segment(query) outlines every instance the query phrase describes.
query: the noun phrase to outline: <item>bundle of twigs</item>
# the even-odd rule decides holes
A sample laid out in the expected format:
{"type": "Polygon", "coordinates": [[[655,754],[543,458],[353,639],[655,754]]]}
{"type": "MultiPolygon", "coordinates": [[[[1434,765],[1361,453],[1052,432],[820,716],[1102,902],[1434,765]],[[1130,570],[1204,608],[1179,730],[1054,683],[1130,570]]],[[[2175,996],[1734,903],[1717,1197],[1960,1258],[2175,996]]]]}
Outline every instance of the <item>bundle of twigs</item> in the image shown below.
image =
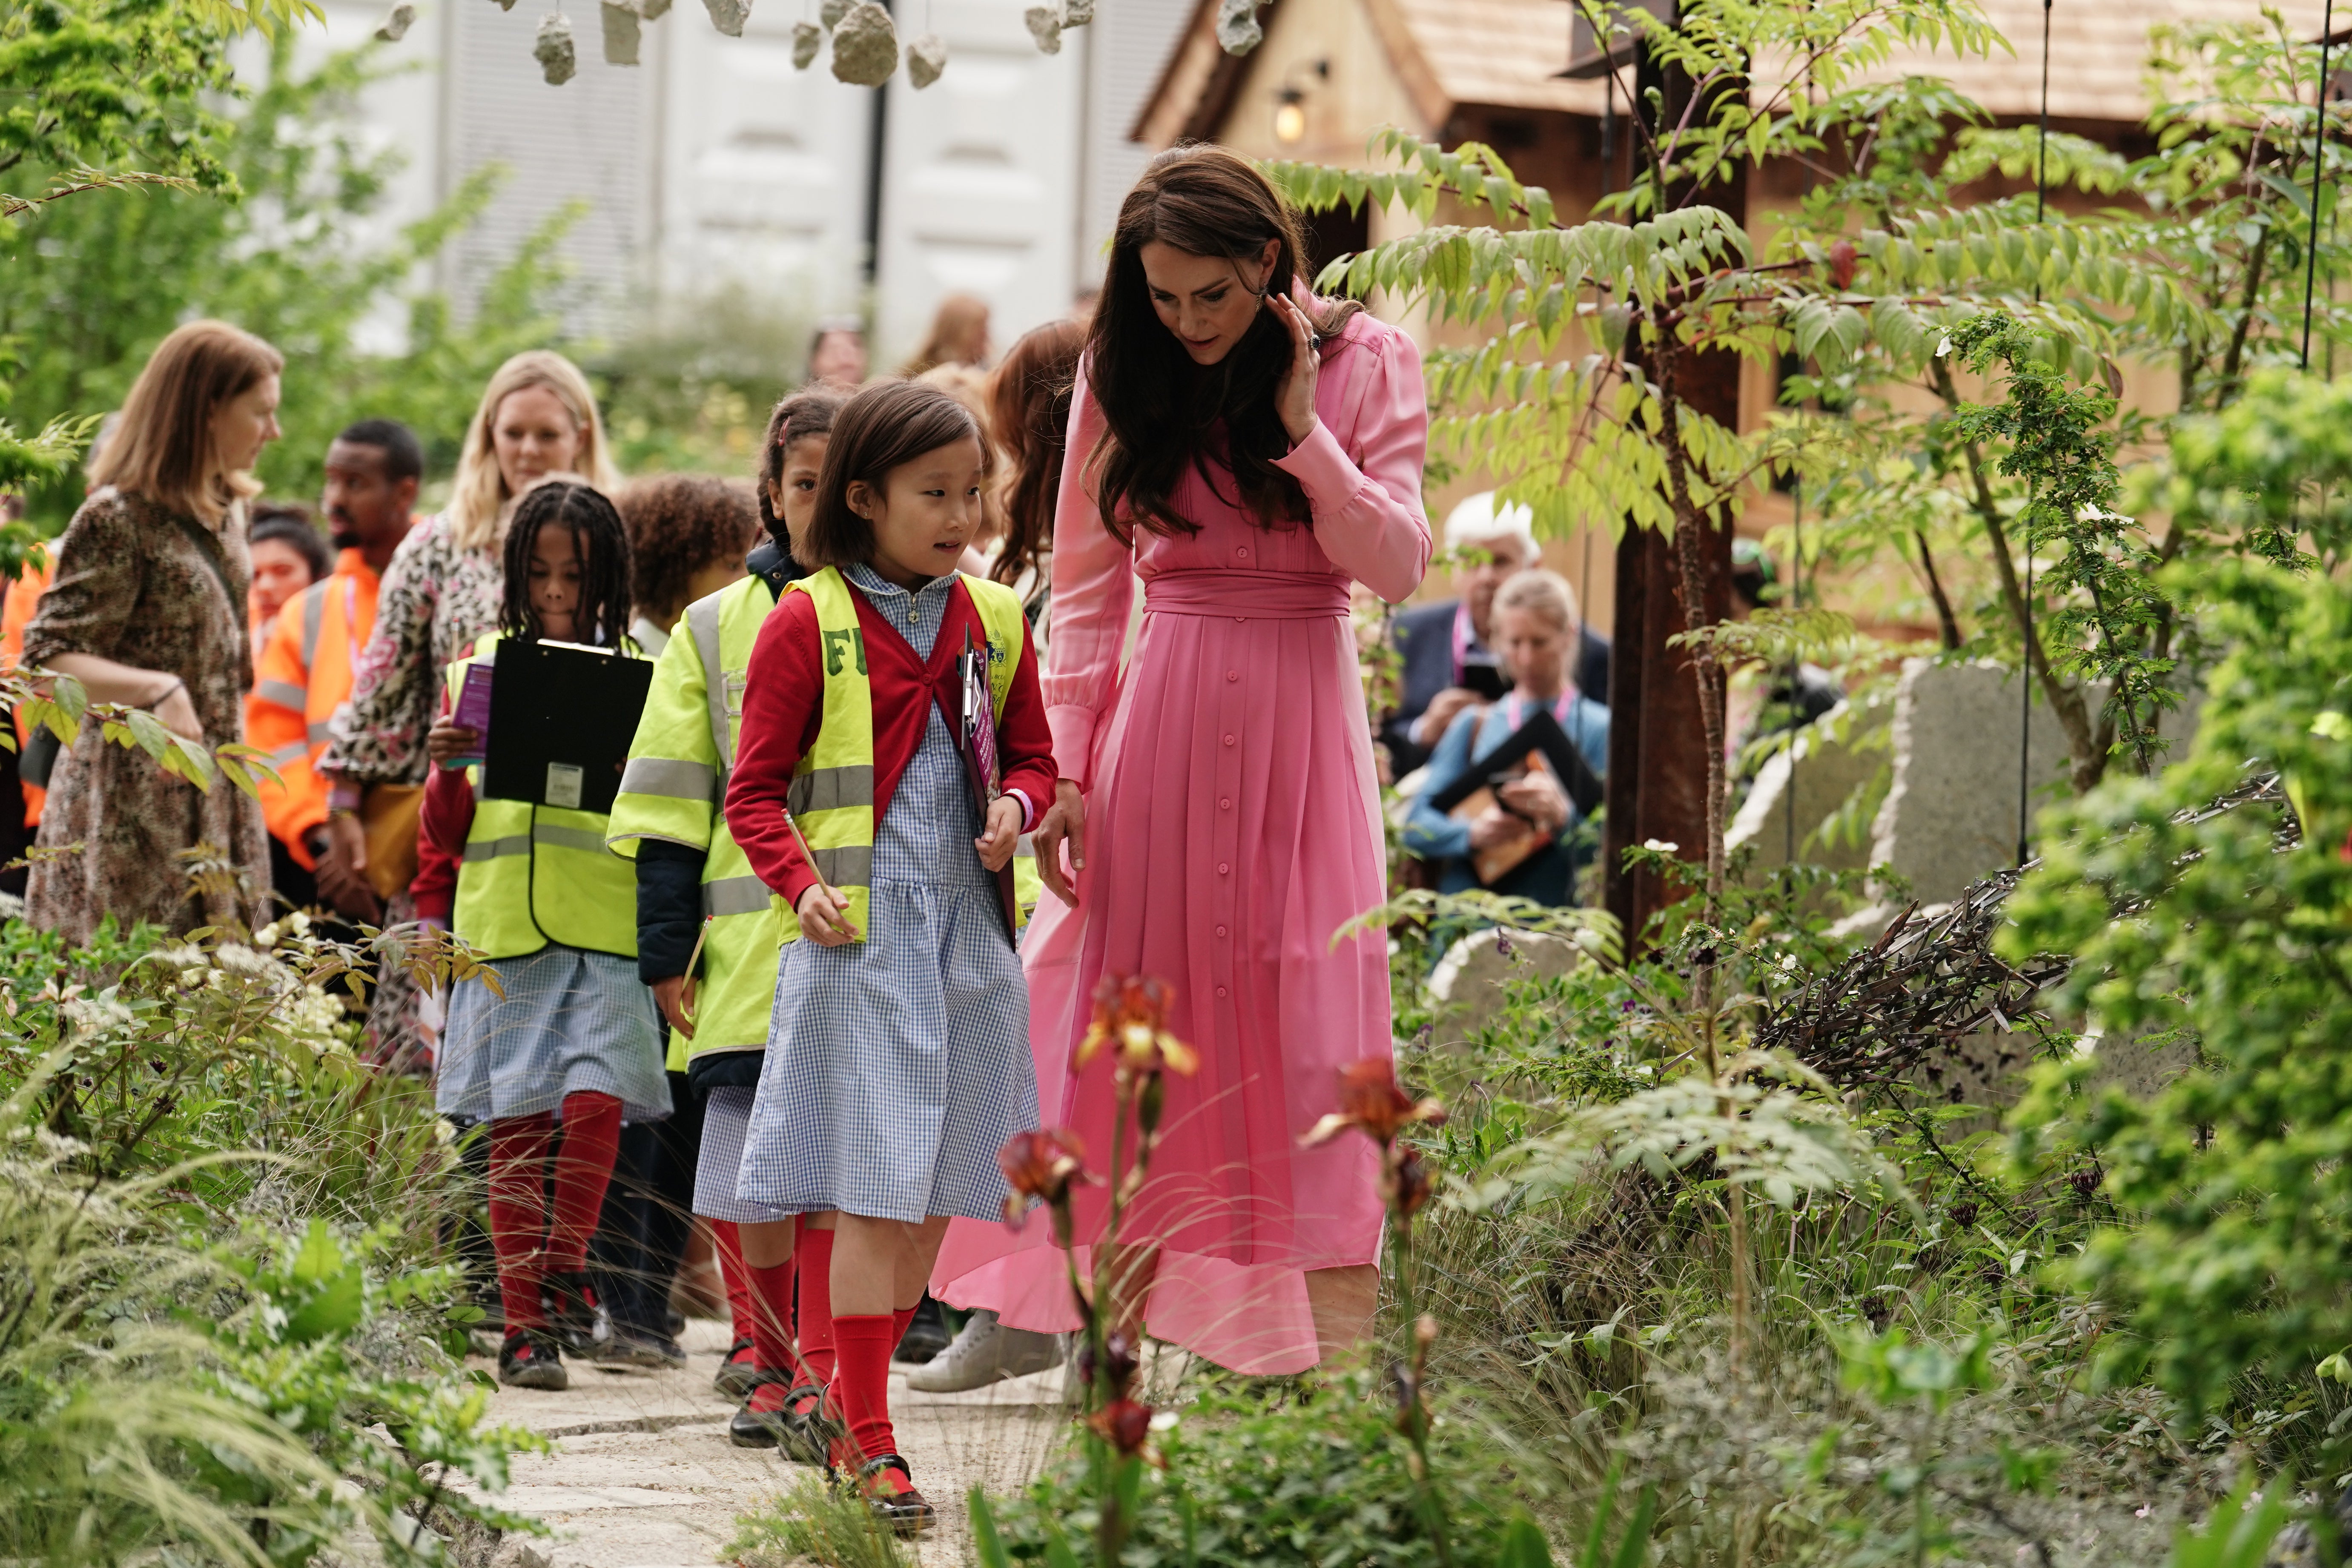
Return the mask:
{"type": "MultiPolygon", "coordinates": [[[[1866,1090],[1901,1086],[1936,1088],[1957,1099],[1960,1083],[1943,1084],[1962,1040],[1993,1031],[2005,1037],[1991,1047],[1995,1060],[1975,1062],[1976,1070],[2021,1066],[2051,1021],[2035,1005],[2040,992],[2069,973],[2071,960],[2042,954],[2015,966],[1992,952],[1991,941],[2009,895],[2031,863],[1981,880],[1940,912],[1924,916],[1915,901],[1894,919],[1872,945],[1784,1000],[1758,1031],[1759,1047],[1789,1051],[1843,1089],[1866,1090]]],[[[2275,773],[2251,779],[2186,818],[2197,822],[2253,803],[2280,811],[2279,847],[2299,844],[2301,830],[2275,773]]]]}

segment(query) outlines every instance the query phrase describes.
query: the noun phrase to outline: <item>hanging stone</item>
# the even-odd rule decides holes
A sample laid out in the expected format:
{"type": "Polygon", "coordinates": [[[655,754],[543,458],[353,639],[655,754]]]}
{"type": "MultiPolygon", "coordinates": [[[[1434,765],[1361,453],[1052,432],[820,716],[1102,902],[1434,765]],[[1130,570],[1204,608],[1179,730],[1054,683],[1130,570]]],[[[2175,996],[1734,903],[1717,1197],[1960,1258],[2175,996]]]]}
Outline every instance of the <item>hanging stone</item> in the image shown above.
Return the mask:
{"type": "Polygon", "coordinates": [[[706,8],[716,30],[725,36],[740,37],[751,10],[751,0],[705,0],[706,8]]]}
{"type": "Polygon", "coordinates": [[[1096,6],[1095,0],[1064,0],[1061,24],[1064,31],[1089,25],[1095,18],[1096,6]]]}
{"type": "Polygon", "coordinates": [[[822,0],[819,12],[821,27],[829,32],[835,29],[850,9],[854,0],[822,0]]]}
{"type": "Polygon", "coordinates": [[[1024,14],[1024,21],[1039,51],[1047,55],[1057,55],[1061,47],[1062,13],[1059,6],[1037,5],[1029,7],[1024,14]]]}
{"type": "Polygon", "coordinates": [[[908,43],[905,53],[907,68],[912,87],[918,90],[928,88],[940,79],[947,62],[945,41],[936,33],[926,33],[908,43]]]}
{"type": "Polygon", "coordinates": [[[897,70],[898,47],[889,13],[872,0],[860,0],[845,14],[834,30],[832,70],[836,79],[851,85],[880,87],[897,70]]]}
{"type": "Polygon", "coordinates": [[[636,0],[635,6],[638,15],[644,21],[650,22],[658,20],[671,9],[672,0],[636,0]]]}
{"type": "Polygon", "coordinates": [[[570,21],[560,12],[551,12],[544,16],[539,26],[533,50],[534,56],[541,66],[547,84],[559,86],[570,80],[576,73],[576,53],[570,21]]]}
{"type": "Polygon", "coordinates": [[[511,12],[516,0],[494,0],[494,3],[499,5],[502,11],[511,12]]]}
{"type": "Polygon", "coordinates": [[[394,5],[373,35],[378,40],[389,43],[400,42],[415,19],[415,6],[404,2],[394,5]]]}
{"type": "Polygon", "coordinates": [[[610,66],[638,66],[642,19],[632,3],[601,0],[604,59],[610,66]]]}
{"type": "Polygon", "coordinates": [[[1220,46],[1227,54],[1237,57],[1250,54],[1263,40],[1263,30],[1255,16],[1262,0],[1220,0],[1215,32],[1220,46]]]}
{"type": "Polygon", "coordinates": [[[823,28],[805,21],[794,22],[793,28],[792,60],[796,69],[805,70],[814,63],[824,37],[823,28]]]}

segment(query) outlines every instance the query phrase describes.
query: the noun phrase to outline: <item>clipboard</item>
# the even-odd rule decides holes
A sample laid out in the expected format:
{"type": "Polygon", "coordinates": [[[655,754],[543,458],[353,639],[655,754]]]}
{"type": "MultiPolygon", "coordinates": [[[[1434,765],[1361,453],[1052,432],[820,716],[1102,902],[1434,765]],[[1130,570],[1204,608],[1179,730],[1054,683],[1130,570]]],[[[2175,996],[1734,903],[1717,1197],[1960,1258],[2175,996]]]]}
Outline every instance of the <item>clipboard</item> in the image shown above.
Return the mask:
{"type": "MultiPolygon", "coordinates": [[[[941,693],[941,710],[963,762],[966,780],[984,827],[989,809],[1001,795],[1003,773],[989,672],[990,651],[967,625],[964,646],[953,663],[949,688],[955,700],[951,710],[941,693]]],[[[1000,913],[1008,940],[1015,940],[1018,925],[1017,890],[1011,861],[994,873],[1000,913]]]]}
{"type": "Polygon", "coordinates": [[[1539,750],[1580,816],[1590,816],[1605,800],[1605,786],[1583,758],[1549,708],[1540,708],[1494,751],[1475,761],[1460,779],[1431,797],[1430,805],[1440,813],[1448,813],[1480,790],[1493,787],[1504,774],[1539,750]]]}
{"type": "Polygon", "coordinates": [[[594,814],[609,814],[650,687],[653,661],[622,656],[614,650],[567,642],[506,639],[499,643],[484,749],[483,795],[594,814]]]}

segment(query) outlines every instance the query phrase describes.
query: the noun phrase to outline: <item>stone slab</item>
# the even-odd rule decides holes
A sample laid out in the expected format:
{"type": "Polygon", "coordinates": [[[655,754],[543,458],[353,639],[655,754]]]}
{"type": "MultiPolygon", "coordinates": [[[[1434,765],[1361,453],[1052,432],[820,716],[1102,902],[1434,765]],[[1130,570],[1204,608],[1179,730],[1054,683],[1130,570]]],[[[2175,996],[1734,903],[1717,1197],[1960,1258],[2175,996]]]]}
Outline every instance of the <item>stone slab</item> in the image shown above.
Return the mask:
{"type": "Polygon", "coordinates": [[[1832,840],[1822,833],[1823,823],[1893,763],[1885,731],[1893,719],[1893,704],[1883,702],[1858,710],[1845,702],[1799,734],[1791,749],[1768,760],[1757,774],[1725,835],[1727,852],[1751,846],[1750,877],[1795,862],[1839,870],[1867,869],[1873,836],[1869,826],[1832,840]]]}
{"type": "MultiPolygon", "coordinates": [[[[738,1448],[729,1440],[725,1425],[732,1407],[710,1384],[730,1340],[726,1323],[697,1321],[682,1336],[690,1362],[684,1371],[608,1373],[572,1361],[572,1387],[558,1394],[499,1388],[492,1399],[492,1420],[523,1426],[554,1439],[552,1454],[516,1456],[505,1506],[547,1522],[553,1537],[537,1543],[551,1568],[720,1568],[739,1515],[794,1487],[813,1470],[777,1459],[772,1451],[738,1448]]],[[[996,1492],[1015,1489],[1037,1473],[1065,1442],[1069,1416],[1060,1401],[1061,1373],[1054,1370],[961,1394],[919,1394],[905,1389],[903,1373],[893,1373],[891,1397],[899,1443],[926,1493],[940,1508],[940,1526],[918,1547],[922,1568],[944,1568],[966,1561],[966,1493],[976,1483],[996,1492]]],[[[469,1364],[494,1375],[494,1363],[477,1357],[469,1364]]]]}

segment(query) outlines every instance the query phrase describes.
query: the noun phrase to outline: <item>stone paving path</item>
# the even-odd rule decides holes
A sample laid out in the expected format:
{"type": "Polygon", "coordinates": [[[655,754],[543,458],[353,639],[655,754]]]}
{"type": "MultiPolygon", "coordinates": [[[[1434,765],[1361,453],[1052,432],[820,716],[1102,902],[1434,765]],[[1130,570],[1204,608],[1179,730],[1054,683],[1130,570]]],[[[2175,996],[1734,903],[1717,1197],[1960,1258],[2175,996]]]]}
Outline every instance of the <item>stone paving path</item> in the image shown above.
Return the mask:
{"type": "MultiPolygon", "coordinates": [[[[494,1420],[528,1427],[555,1441],[553,1454],[516,1456],[505,1507],[546,1521],[555,1536],[536,1544],[556,1568],[709,1568],[723,1563],[738,1514],[791,1489],[812,1472],[765,1451],[734,1447],[725,1431],[732,1407],[710,1384],[730,1337],[724,1322],[696,1321],[683,1338],[692,1360],[684,1372],[608,1370],[568,1361],[572,1386],[562,1394],[499,1389],[493,1405],[494,1420]]],[[[972,1484],[1009,1491],[1034,1474],[1064,1440],[1068,1415],[1060,1400],[1061,1373],[1054,1370],[955,1396],[912,1394],[894,1373],[891,1398],[897,1435],[922,1490],[940,1509],[941,1523],[919,1549],[923,1568],[945,1568],[964,1562],[966,1495],[972,1484]]],[[[471,1363],[495,1373],[494,1363],[478,1358],[471,1363]]]]}

